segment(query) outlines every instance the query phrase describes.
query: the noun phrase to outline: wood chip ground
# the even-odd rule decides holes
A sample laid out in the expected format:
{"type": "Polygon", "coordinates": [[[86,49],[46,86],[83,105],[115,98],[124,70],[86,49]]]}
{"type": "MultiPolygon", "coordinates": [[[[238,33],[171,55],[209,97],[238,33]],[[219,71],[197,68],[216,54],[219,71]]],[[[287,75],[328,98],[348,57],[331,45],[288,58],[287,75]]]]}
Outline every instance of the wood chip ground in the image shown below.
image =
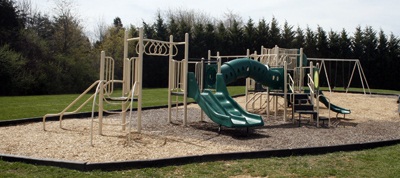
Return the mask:
{"type": "MultiPolygon", "coordinates": [[[[239,129],[223,128],[221,134],[218,134],[218,126],[205,116],[204,122],[200,120],[200,110],[196,104],[189,105],[187,126],[182,126],[182,108],[176,113],[174,109],[172,123],[167,123],[167,109],[144,110],[142,118],[143,129],[140,134],[136,132],[136,120],[134,120],[129,143],[127,137],[127,132],[121,130],[120,126],[105,126],[103,135],[98,135],[98,129],[97,124],[94,129],[93,147],[90,143],[90,119],[68,119],[63,121],[63,128],[59,127],[59,121],[46,121],[46,131],[44,131],[41,122],[5,127],[0,127],[1,144],[0,149],[0,154],[9,154],[39,158],[89,162],[103,162],[165,158],[192,155],[275,149],[307,147],[357,143],[395,139],[400,139],[400,120],[396,96],[372,95],[335,93],[326,93],[331,102],[342,107],[351,109],[352,113],[344,118],[335,119],[335,113],[330,112],[335,127],[316,127],[314,123],[305,123],[300,127],[291,121],[285,122],[282,117],[282,110],[278,110],[278,117],[266,117],[265,110],[257,110],[257,105],[254,110],[262,115],[265,122],[265,126],[251,129],[247,135],[246,129],[239,129]]],[[[120,118],[119,114],[106,117],[106,122],[115,122],[120,118]]],[[[321,103],[321,115],[328,116],[328,111],[321,103]]],[[[244,96],[235,99],[244,107],[244,96]]]]}

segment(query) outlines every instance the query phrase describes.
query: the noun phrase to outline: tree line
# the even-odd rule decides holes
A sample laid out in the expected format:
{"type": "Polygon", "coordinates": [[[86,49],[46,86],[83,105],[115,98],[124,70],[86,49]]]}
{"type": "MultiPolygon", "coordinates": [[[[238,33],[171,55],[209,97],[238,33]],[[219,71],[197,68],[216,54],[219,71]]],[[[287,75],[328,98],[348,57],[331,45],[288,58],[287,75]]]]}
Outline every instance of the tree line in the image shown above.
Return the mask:
{"type": "MultiPolygon", "coordinates": [[[[116,61],[115,78],[122,78],[122,70],[123,40],[125,29],[132,36],[138,36],[138,27],[130,24],[124,26],[121,19],[117,17],[109,24],[99,23],[96,35],[96,40],[92,42],[84,32],[83,25],[71,9],[73,5],[68,1],[60,1],[55,8],[55,15],[51,16],[32,9],[32,5],[27,1],[23,1],[17,4],[14,0],[0,0],[0,82],[0,95],[17,95],[78,93],[82,91],[98,78],[100,51],[104,50],[108,56],[112,56],[116,61]]],[[[251,51],[259,51],[261,47],[271,48],[277,45],[283,48],[303,48],[307,57],[353,59],[360,59],[371,88],[391,89],[400,90],[399,74],[400,62],[399,38],[392,33],[388,35],[381,29],[377,31],[370,26],[356,28],[352,35],[344,29],[338,32],[332,30],[326,31],[319,25],[315,31],[308,27],[304,29],[291,25],[285,21],[282,26],[274,17],[269,21],[262,19],[256,22],[250,18],[245,23],[240,16],[228,12],[223,19],[216,19],[195,11],[181,10],[158,12],[153,23],[143,22],[143,26],[146,38],[162,40],[168,40],[170,34],[174,35],[174,41],[184,41],[184,33],[189,33],[189,58],[207,58],[207,50],[218,51],[223,55],[245,54],[247,49],[251,51]]],[[[147,57],[144,62],[143,87],[167,87],[168,63],[167,59],[160,59],[156,57],[147,57]]],[[[348,80],[350,67],[343,63],[332,63],[327,65],[333,85],[342,86],[348,80]]]]}

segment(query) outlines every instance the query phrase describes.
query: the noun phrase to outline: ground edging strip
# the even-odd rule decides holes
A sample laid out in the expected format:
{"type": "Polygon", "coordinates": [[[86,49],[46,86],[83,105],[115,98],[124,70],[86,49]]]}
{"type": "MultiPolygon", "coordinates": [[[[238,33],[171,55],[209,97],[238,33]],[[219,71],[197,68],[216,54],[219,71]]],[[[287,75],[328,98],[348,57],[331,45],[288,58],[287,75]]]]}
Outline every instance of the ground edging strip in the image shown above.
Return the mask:
{"type": "Polygon", "coordinates": [[[52,159],[43,159],[20,156],[5,154],[0,154],[0,159],[4,161],[15,162],[20,162],[38,165],[52,166],[82,171],[92,171],[94,170],[109,171],[144,168],[183,165],[185,164],[196,163],[218,161],[222,161],[242,159],[250,159],[263,158],[280,157],[324,154],[329,153],[343,151],[354,151],[374,148],[393,145],[400,143],[400,139],[390,140],[371,142],[352,144],[328,146],[303,148],[269,150],[265,150],[245,152],[238,152],[215,154],[210,154],[187,156],[168,158],[148,160],[127,161],[105,162],[93,163],[74,161],[68,161],[52,159]]]}

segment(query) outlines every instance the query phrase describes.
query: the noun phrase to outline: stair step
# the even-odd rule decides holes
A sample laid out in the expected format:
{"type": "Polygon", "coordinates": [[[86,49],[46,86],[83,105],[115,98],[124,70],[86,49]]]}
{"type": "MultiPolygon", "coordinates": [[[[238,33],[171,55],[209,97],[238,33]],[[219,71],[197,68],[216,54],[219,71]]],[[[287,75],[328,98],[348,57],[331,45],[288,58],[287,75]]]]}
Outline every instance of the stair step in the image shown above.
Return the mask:
{"type": "Polygon", "coordinates": [[[299,110],[297,111],[296,112],[296,113],[303,114],[317,114],[317,112],[312,110],[299,110]]]}
{"type": "Polygon", "coordinates": [[[303,111],[312,111],[314,110],[314,106],[310,104],[303,104],[301,105],[294,105],[294,111],[302,110],[303,111]]]}
{"type": "Polygon", "coordinates": [[[300,94],[294,94],[294,100],[310,99],[309,98],[310,94],[302,93],[300,94]]]}

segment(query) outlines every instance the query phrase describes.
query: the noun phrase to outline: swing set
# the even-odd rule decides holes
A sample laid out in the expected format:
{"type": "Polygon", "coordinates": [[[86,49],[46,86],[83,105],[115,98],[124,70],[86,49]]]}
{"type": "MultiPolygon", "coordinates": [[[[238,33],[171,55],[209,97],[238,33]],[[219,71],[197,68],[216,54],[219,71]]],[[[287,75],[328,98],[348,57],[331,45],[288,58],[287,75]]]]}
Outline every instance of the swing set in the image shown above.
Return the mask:
{"type": "Polygon", "coordinates": [[[313,61],[314,63],[318,63],[320,64],[319,73],[321,73],[323,69],[325,71],[324,72],[329,90],[331,92],[334,87],[336,87],[338,75],[338,64],[341,63],[342,65],[342,84],[345,89],[346,93],[348,93],[348,91],[352,82],[354,75],[357,69],[359,76],[363,90],[363,94],[371,93],[367,80],[360,62],[358,59],[342,59],[320,58],[308,58],[309,61],[313,61]],[[346,62],[348,66],[348,71],[347,76],[349,76],[347,85],[345,85],[345,66],[346,62]],[[335,73],[333,82],[333,86],[332,83],[332,74],[331,76],[332,71],[332,67],[331,67],[333,63],[335,63],[335,67],[334,71],[335,73]],[[352,68],[351,75],[350,73],[351,67],[352,68]],[[329,70],[327,70],[327,64],[329,70]]]}

